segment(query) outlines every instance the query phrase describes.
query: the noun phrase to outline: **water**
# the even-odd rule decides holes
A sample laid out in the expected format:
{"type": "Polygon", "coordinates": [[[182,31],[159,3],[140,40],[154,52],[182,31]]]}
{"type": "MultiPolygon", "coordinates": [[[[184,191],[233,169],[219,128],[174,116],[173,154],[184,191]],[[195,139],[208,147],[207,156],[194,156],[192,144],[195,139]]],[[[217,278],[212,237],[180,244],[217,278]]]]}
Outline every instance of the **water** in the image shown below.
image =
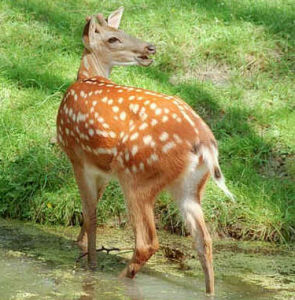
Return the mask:
{"type": "MultiPolygon", "coordinates": [[[[0,220],[0,299],[81,299],[85,300],[98,299],[168,299],[180,299],[186,300],[193,299],[206,300],[210,299],[219,300],[251,300],[255,299],[259,300],[280,299],[280,294],[274,290],[268,289],[256,284],[247,283],[230,270],[231,266],[222,273],[217,259],[216,297],[209,297],[205,295],[203,278],[199,268],[197,276],[193,276],[192,271],[181,271],[176,263],[170,262],[161,255],[150,263],[134,280],[126,279],[121,280],[116,277],[125,264],[126,258],[130,257],[131,253],[114,253],[109,254],[99,253],[98,258],[98,269],[94,273],[86,269],[84,260],[75,265],[75,260],[79,253],[71,239],[76,235],[77,229],[63,229],[56,227],[47,228],[43,226],[0,220]]],[[[111,235],[111,242],[118,242],[123,231],[116,230],[106,233],[109,239],[111,235]]],[[[129,245],[131,237],[125,233],[124,239],[129,245]]],[[[291,293],[281,299],[292,299],[291,293]]]]}

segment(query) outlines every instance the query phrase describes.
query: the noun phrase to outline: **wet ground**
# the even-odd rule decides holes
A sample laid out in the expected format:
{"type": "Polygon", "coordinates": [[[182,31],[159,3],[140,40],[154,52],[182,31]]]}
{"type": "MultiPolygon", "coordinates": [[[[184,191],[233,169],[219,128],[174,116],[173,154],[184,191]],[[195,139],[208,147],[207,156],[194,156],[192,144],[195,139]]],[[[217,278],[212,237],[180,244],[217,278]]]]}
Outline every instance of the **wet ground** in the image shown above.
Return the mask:
{"type": "MultiPolygon", "coordinates": [[[[134,280],[126,279],[120,280],[116,277],[124,267],[125,263],[133,255],[129,249],[108,254],[102,252],[98,253],[98,267],[96,272],[87,271],[85,259],[75,262],[79,255],[79,251],[74,242],[79,228],[63,227],[49,227],[15,221],[0,220],[0,299],[87,299],[177,299],[244,300],[295,299],[295,255],[294,246],[278,246],[266,243],[246,242],[223,240],[214,242],[214,264],[216,276],[216,295],[212,297],[205,296],[203,274],[194,252],[191,248],[191,242],[189,237],[180,237],[163,232],[159,233],[161,249],[149,262],[134,280]]],[[[98,229],[98,246],[128,248],[134,246],[131,230],[106,227],[98,229]]]]}

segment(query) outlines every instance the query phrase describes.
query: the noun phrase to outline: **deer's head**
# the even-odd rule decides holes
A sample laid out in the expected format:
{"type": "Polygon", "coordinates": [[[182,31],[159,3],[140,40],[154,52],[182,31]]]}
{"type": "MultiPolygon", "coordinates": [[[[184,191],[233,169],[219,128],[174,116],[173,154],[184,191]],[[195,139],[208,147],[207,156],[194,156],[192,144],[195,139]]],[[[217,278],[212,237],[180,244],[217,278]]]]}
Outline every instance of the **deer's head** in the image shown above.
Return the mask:
{"type": "Polygon", "coordinates": [[[84,28],[82,40],[86,49],[100,58],[104,64],[108,64],[111,68],[116,65],[123,66],[134,65],[149,66],[153,61],[149,56],[157,51],[156,50],[155,46],[127,34],[123,31],[118,29],[120,24],[121,19],[123,12],[123,7],[111,13],[107,19],[104,18],[102,14],[85,18],[87,22],[84,28]]]}

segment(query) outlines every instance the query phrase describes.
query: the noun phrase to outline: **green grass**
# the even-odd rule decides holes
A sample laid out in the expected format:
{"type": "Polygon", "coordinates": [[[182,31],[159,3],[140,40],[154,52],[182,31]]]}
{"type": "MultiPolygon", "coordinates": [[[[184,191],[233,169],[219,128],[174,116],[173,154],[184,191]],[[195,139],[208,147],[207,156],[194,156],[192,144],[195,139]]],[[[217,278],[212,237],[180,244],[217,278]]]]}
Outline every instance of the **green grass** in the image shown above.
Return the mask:
{"type": "MultiPolygon", "coordinates": [[[[294,0],[247,0],[241,1],[185,0],[130,0],[124,1],[125,11],[121,27],[127,32],[156,44],[158,49],[155,63],[149,68],[132,67],[115,69],[110,79],[118,83],[142,87],[161,92],[178,95],[190,104],[209,124],[219,142],[221,165],[229,187],[236,196],[236,204],[229,201],[210,181],[203,203],[207,221],[213,231],[239,238],[278,241],[295,241],[295,140],[294,136],[295,116],[294,67],[295,58],[294,0]]],[[[81,35],[85,16],[97,12],[109,13],[121,5],[121,1],[107,1],[85,0],[80,1],[2,0],[0,4],[0,171],[0,215],[6,217],[29,219],[44,223],[78,224],[80,216],[80,200],[69,162],[57,146],[50,144],[50,140],[55,134],[55,118],[63,93],[76,76],[82,51],[81,35]]],[[[118,185],[112,182],[99,205],[98,216],[100,223],[113,221],[124,224],[126,217],[124,202],[118,185]]],[[[175,205],[166,194],[162,194],[156,206],[157,225],[179,233],[184,233],[183,224],[175,205]]]]}

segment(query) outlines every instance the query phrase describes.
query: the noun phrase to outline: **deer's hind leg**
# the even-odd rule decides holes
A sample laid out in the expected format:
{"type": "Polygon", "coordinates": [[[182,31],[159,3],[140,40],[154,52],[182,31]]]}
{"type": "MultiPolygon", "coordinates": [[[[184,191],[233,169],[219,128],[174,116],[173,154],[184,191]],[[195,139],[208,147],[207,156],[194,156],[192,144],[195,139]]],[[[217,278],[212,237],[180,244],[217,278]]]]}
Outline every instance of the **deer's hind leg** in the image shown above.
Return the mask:
{"type": "Polygon", "coordinates": [[[214,277],[212,251],[212,240],[206,226],[201,205],[201,200],[202,192],[209,177],[209,173],[205,165],[197,166],[194,165],[181,180],[175,183],[171,190],[174,197],[176,199],[185,221],[189,229],[194,241],[194,245],[197,251],[199,259],[203,269],[205,277],[206,291],[209,295],[214,293],[214,277]]]}
{"type": "Polygon", "coordinates": [[[78,235],[79,241],[78,242],[82,248],[83,252],[88,252],[88,263],[90,268],[95,268],[96,264],[96,222],[97,224],[96,209],[97,203],[103,191],[105,184],[105,179],[100,176],[92,170],[88,168],[84,165],[79,163],[73,163],[72,161],[75,176],[78,186],[81,198],[82,203],[83,219],[83,223],[79,237],[78,235]],[[87,245],[86,247],[85,242],[87,245]]]}
{"type": "Polygon", "coordinates": [[[144,188],[135,190],[128,188],[127,189],[123,187],[128,209],[130,221],[132,225],[135,237],[135,247],[132,259],[130,261],[127,266],[123,271],[120,276],[125,277],[133,278],[135,275],[148,260],[159,248],[158,239],[156,233],[156,229],[154,219],[154,207],[155,193],[152,193],[152,191],[144,188]]]}

